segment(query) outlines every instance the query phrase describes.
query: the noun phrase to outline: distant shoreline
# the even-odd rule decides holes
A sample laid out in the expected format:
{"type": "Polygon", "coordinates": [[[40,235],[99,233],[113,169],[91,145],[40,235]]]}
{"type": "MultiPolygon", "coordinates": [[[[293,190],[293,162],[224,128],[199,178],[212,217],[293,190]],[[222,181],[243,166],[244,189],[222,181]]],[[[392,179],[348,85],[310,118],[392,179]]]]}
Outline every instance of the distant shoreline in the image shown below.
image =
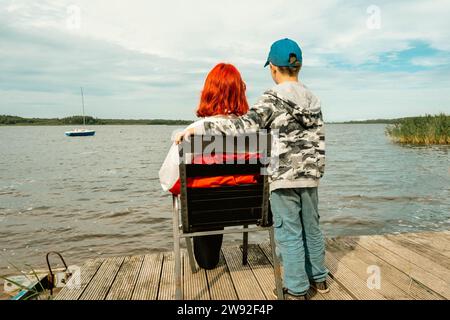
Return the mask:
{"type": "MultiPolygon", "coordinates": [[[[6,115],[0,115],[0,126],[76,126],[83,125],[83,116],[77,116],[62,118],[28,118],[6,115]]],[[[86,125],[90,126],[101,125],[164,125],[183,126],[191,124],[193,120],[178,120],[156,119],[100,119],[86,116],[86,125]]]]}
{"type": "MultiPolygon", "coordinates": [[[[82,125],[83,123],[82,116],[76,116],[64,118],[28,118],[6,115],[0,115],[0,126],[61,126],[82,125]]],[[[157,119],[102,119],[91,117],[86,117],[86,125],[166,125],[176,126],[185,125],[189,125],[195,121],[193,120],[179,120],[157,119]]],[[[326,122],[326,124],[393,124],[401,119],[376,119],[374,120],[348,121],[334,122],[326,122]]]]}
{"type": "MultiPolygon", "coordinates": [[[[179,124],[180,123],[116,123],[94,124],[86,124],[86,126],[129,126],[148,125],[152,126],[153,125],[158,126],[156,125],[177,126],[186,126],[192,123],[194,121],[191,121],[191,122],[179,124]]],[[[52,126],[56,127],[61,126],[82,126],[82,124],[50,124],[42,123],[28,124],[20,123],[18,124],[0,124],[0,127],[29,127],[48,126],[52,126]]]]}
{"type": "MultiPolygon", "coordinates": [[[[185,123],[144,123],[146,122],[138,123],[132,123],[124,122],[97,124],[86,124],[86,126],[123,126],[152,125],[181,126],[187,126],[193,123],[194,121],[187,122],[185,123]]],[[[0,123],[0,127],[26,127],[49,126],[56,126],[54,127],[61,126],[82,126],[82,124],[58,124],[34,123],[28,124],[24,123],[10,124],[4,124],[0,123]]],[[[351,125],[378,124],[383,124],[387,125],[390,123],[385,123],[381,122],[377,123],[367,122],[326,122],[325,125],[332,125],[347,124],[351,125]]]]}
{"type": "MultiPolygon", "coordinates": [[[[83,116],[75,116],[63,118],[25,118],[16,116],[4,115],[0,115],[0,126],[66,126],[83,125],[83,116]]],[[[180,120],[158,119],[102,119],[86,116],[86,125],[92,126],[95,125],[158,125],[181,126],[186,126],[191,124],[196,120],[180,120]]],[[[408,117],[392,119],[380,119],[358,120],[331,122],[324,122],[327,124],[383,124],[390,125],[397,124],[402,122],[422,118],[421,116],[417,117],[408,117]]]]}

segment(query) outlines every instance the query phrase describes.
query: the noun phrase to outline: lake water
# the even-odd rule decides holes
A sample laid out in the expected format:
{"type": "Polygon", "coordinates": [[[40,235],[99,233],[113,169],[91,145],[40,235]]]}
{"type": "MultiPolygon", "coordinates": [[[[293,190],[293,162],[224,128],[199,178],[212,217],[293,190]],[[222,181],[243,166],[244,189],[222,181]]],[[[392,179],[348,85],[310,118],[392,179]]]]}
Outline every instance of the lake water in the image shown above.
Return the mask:
{"type": "MultiPolygon", "coordinates": [[[[70,265],[79,263],[96,256],[126,255],[170,250],[172,246],[171,197],[159,188],[158,171],[170,144],[170,136],[175,127],[161,126],[101,126],[92,128],[98,131],[93,138],[67,138],[63,133],[70,127],[0,127],[0,274],[15,272],[7,267],[11,263],[22,266],[27,263],[35,267],[45,267],[45,254],[49,251],[61,251],[70,265]]],[[[326,236],[372,234],[450,229],[450,166],[448,146],[415,147],[392,144],[384,133],[385,125],[327,125],[327,169],[319,190],[321,222],[326,236]]],[[[267,234],[249,236],[252,241],[265,241],[267,234]]],[[[239,241],[237,236],[225,236],[227,242],[239,241]]]]}

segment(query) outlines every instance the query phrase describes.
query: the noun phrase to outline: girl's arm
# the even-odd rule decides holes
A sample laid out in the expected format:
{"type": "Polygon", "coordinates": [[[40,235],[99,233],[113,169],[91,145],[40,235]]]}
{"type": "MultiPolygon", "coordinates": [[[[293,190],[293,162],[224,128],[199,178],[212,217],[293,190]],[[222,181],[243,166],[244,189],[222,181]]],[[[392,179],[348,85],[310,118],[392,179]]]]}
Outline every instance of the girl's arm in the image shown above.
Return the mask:
{"type": "Polygon", "coordinates": [[[269,127],[271,122],[274,108],[274,98],[268,95],[264,95],[262,99],[251,108],[247,114],[234,119],[222,119],[219,121],[206,121],[201,125],[194,126],[175,136],[175,143],[178,144],[184,139],[188,140],[191,135],[212,134],[220,134],[233,135],[242,134],[248,132],[255,131],[269,127]]]}
{"type": "Polygon", "coordinates": [[[172,189],[175,185],[179,179],[179,163],[178,146],[174,143],[171,147],[162,166],[159,171],[159,178],[161,186],[164,191],[168,191],[172,189]]]}

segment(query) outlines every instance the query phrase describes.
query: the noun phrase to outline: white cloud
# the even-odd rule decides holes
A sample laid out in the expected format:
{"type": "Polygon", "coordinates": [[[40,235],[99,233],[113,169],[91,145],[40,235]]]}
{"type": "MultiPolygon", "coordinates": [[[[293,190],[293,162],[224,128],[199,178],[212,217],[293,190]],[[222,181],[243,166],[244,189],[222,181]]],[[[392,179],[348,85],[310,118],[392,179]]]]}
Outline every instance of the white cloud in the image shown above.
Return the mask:
{"type": "Polygon", "coordinates": [[[427,67],[434,67],[448,65],[450,64],[450,56],[446,57],[442,56],[437,56],[433,57],[422,57],[412,58],[411,63],[418,66],[427,67]]]}
{"type": "Polygon", "coordinates": [[[8,82],[0,87],[6,99],[0,102],[0,113],[31,114],[38,109],[29,105],[39,100],[40,113],[49,116],[55,112],[59,115],[72,113],[72,109],[61,107],[68,101],[78,101],[76,89],[82,82],[94,96],[91,101],[95,115],[105,117],[178,117],[191,118],[206,73],[216,62],[225,61],[236,64],[244,76],[249,88],[249,97],[252,102],[271,82],[266,70],[262,68],[271,43],[282,37],[289,37],[299,40],[304,50],[305,67],[303,73],[305,82],[321,96],[329,120],[396,116],[413,112],[424,113],[434,106],[449,107],[446,74],[450,66],[445,56],[412,58],[411,64],[429,69],[420,72],[364,70],[361,65],[368,63],[381,63],[380,55],[393,59],[403,50],[410,48],[412,42],[421,41],[438,50],[450,52],[450,3],[444,0],[396,2],[381,0],[375,4],[381,9],[381,30],[371,30],[366,27],[367,9],[373,1],[308,1],[286,0],[261,3],[257,0],[237,1],[178,0],[170,1],[139,0],[119,1],[104,0],[38,1],[13,0],[0,3],[0,53],[2,72],[0,80],[8,82]],[[71,4],[81,8],[81,29],[67,29],[67,23],[70,13],[66,10],[71,4]],[[62,102],[57,112],[51,107],[54,100],[62,102]],[[55,93],[67,95],[66,99],[55,98],[55,93]],[[340,68],[336,62],[347,65],[340,68]]]}
{"type": "Polygon", "coordinates": [[[381,11],[381,30],[371,30],[367,28],[366,21],[369,16],[365,10],[373,3],[369,1],[335,1],[331,0],[316,2],[292,0],[267,2],[263,5],[257,0],[238,1],[182,0],[165,1],[145,0],[116,1],[104,0],[39,1],[39,5],[17,0],[12,2],[17,8],[14,19],[17,24],[64,29],[69,15],[67,8],[71,5],[77,5],[81,8],[82,27],[77,35],[110,41],[131,49],[147,53],[192,60],[211,58],[236,59],[243,57],[252,61],[260,61],[267,53],[269,44],[280,37],[289,36],[298,40],[305,45],[305,55],[313,60],[317,60],[313,55],[324,53],[341,55],[351,62],[360,63],[374,59],[379,53],[406,49],[411,40],[425,40],[438,49],[449,49],[450,29],[447,17],[450,13],[450,6],[446,0],[397,2],[383,0],[376,3],[381,11]]]}

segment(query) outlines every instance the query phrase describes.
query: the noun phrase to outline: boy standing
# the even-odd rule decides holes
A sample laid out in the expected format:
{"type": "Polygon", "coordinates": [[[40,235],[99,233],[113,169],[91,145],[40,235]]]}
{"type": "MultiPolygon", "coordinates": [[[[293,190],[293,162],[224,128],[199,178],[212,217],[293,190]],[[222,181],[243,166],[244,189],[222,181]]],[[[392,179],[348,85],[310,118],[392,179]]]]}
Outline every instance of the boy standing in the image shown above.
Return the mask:
{"type": "MultiPolygon", "coordinates": [[[[302,52],[297,43],[289,39],[276,41],[272,46],[265,67],[269,66],[273,80],[277,85],[264,93],[259,101],[244,116],[222,122],[205,122],[204,128],[195,128],[182,134],[186,136],[193,134],[215,134],[220,133],[232,135],[255,129],[278,130],[279,135],[277,143],[279,147],[271,154],[279,159],[279,166],[270,176],[270,203],[274,221],[275,237],[284,268],[284,298],[291,300],[304,300],[311,284],[318,292],[325,293],[329,291],[326,281],[328,271],[324,265],[325,251],[324,238],[319,226],[318,199],[318,191],[319,179],[323,176],[325,164],[325,142],[321,107],[319,99],[299,81],[298,77],[302,64],[302,52]]],[[[178,136],[177,141],[181,140],[182,136],[178,136]]]]}

